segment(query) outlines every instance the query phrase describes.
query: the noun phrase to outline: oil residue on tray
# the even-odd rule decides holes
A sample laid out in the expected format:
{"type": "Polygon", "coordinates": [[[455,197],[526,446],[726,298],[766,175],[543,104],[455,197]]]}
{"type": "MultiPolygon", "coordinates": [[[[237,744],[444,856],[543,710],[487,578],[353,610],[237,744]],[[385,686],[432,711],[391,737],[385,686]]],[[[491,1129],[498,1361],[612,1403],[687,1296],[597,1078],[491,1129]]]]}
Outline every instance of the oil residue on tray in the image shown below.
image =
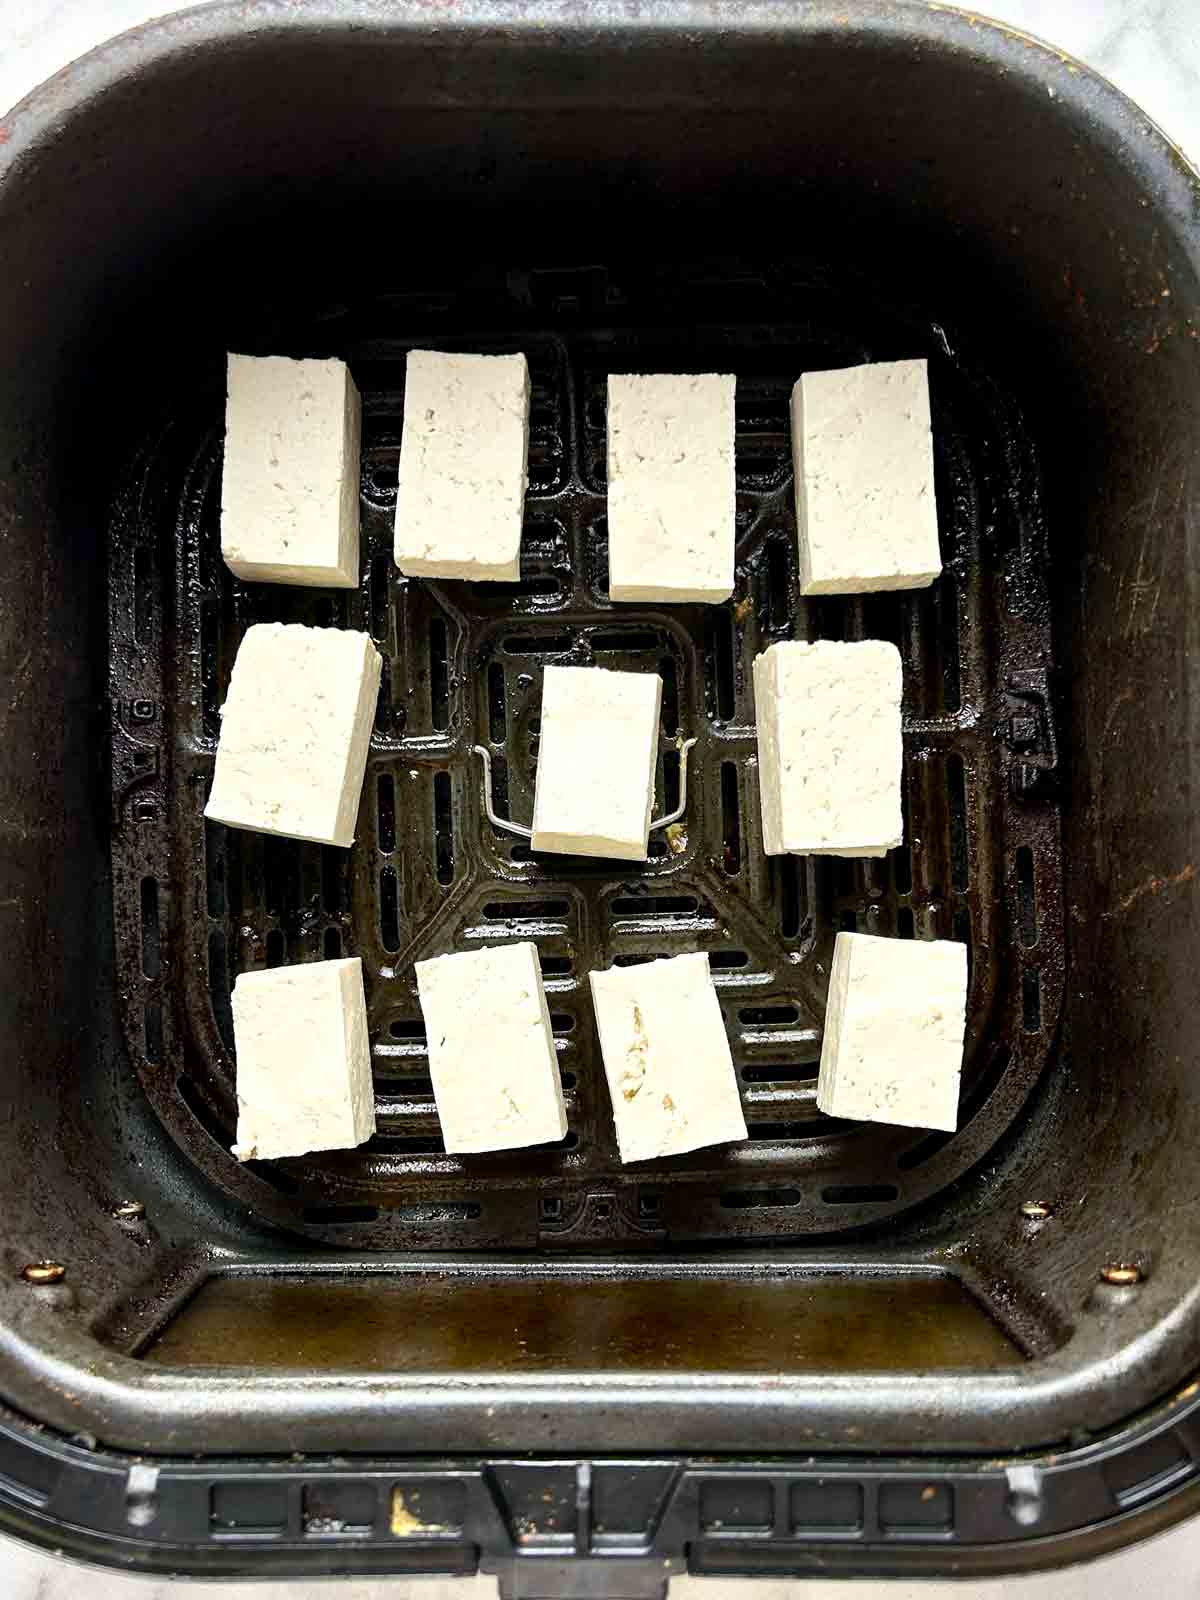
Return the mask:
{"type": "Polygon", "coordinates": [[[479,1278],[458,1273],[219,1277],[210,1278],[145,1354],[160,1365],[213,1367],[253,1362],[260,1368],[455,1373],[496,1371],[512,1375],[570,1371],[672,1373],[890,1372],[939,1369],[982,1369],[1018,1363],[1024,1358],[958,1280],[942,1274],[881,1276],[762,1273],[691,1277],[658,1275],[588,1278],[547,1273],[479,1278]]]}

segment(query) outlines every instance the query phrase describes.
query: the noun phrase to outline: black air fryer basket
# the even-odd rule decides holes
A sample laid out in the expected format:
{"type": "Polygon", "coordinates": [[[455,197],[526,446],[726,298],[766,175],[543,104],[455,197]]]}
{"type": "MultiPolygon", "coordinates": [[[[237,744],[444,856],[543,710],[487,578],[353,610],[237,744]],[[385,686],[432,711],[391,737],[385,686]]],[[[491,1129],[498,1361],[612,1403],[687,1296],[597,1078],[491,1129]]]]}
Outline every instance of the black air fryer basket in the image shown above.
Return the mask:
{"type": "Polygon", "coordinates": [[[389,3],[207,5],[118,39],[50,81],[0,123],[0,924],[5,932],[0,1139],[0,1529],[128,1568],[195,1573],[498,1572],[506,1593],[655,1595],[671,1573],[962,1572],[1051,1564],[1116,1547],[1187,1514],[1200,1498],[1200,1077],[1197,1048],[1200,677],[1200,184],[1176,150],[1111,86],[1012,30],[923,5],[389,3]],[[786,401],[800,371],[917,355],[929,359],[944,576],[926,592],[800,599],[786,401]],[[366,629],[386,660],[354,850],[344,852],[205,825],[203,810],[231,663],[246,626],[271,619],[366,629]],[[362,585],[344,593],[240,583],[220,561],[218,527],[225,350],[345,357],[364,396],[362,585]],[[788,637],[894,640],[904,660],[906,846],[880,863],[763,855],[750,661],[788,637]],[[623,370],[737,373],[738,587],[727,606],[611,605],[606,598],[605,377],[623,370]],[[534,390],[521,581],[469,586],[402,579],[389,555],[406,353],[412,346],[528,354],[534,390]],[[972,972],[960,1131],[948,1134],[831,1121],[814,1104],[829,955],[838,929],[965,942],[972,972]],[[679,737],[696,738],[684,820],[641,867],[539,856],[487,821],[472,744],[491,749],[499,815],[529,821],[547,662],[658,670],[664,681],[658,809],[680,800],[679,737]],[[367,981],[379,1133],[360,1150],[238,1165],[229,988],[239,971],[356,953],[367,981]],[[442,1148],[412,970],[415,958],[519,938],[538,944],[568,1107],[569,1134],[556,1146],[463,1159],[442,1148]],[[749,1140],[656,1163],[619,1165],[585,979],[589,968],[708,951],[742,1088],[749,1140]]]}

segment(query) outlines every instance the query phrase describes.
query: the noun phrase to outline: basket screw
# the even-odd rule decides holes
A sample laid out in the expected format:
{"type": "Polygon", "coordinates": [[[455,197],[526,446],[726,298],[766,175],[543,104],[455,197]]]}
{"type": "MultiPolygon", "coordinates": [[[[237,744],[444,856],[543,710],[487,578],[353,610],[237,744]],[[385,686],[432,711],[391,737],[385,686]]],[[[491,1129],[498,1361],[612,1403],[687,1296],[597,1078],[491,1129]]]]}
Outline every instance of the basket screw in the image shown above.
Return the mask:
{"type": "Polygon", "coordinates": [[[1119,1287],[1129,1287],[1139,1284],[1142,1279],[1142,1270],[1134,1263],[1110,1263],[1101,1268],[1100,1277],[1107,1284],[1119,1287]]]}
{"type": "Polygon", "coordinates": [[[1052,1208],[1047,1202],[1028,1200],[1022,1203],[1020,1207],[1020,1213],[1023,1218],[1032,1221],[1044,1221],[1052,1215],[1052,1208]]]}
{"type": "Polygon", "coordinates": [[[123,1221],[138,1221],[145,1217],[145,1207],[140,1201],[130,1200],[118,1204],[113,1211],[113,1216],[117,1219],[123,1221]]]}
{"type": "Polygon", "coordinates": [[[21,1270],[21,1276],[26,1282],[37,1285],[55,1284],[62,1280],[66,1273],[66,1267],[61,1263],[49,1261],[29,1263],[21,1270]]]}

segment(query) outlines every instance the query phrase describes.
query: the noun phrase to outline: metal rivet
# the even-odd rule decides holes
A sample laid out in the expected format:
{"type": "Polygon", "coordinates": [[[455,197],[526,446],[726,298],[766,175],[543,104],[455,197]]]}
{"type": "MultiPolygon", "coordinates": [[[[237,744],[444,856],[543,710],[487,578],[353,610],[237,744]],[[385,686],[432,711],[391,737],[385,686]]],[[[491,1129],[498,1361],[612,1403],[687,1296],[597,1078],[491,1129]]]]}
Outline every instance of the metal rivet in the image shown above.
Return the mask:
{"type": "Polygon", "coordinates": [[[145,1207],[140,1201],[130,1200],[119,1204],[114,1208],[113,1215],[116,1219],[124,1221],[134,1221],[141,1220],[145,1215],[145,1207]]]}
{"type": "Polygon", "coordinates": [[[24,1280],[35,1285],[53,1284],[62,1280],[66,1273],[66,1267],[61,1263],[49,1261],[42,1261],[28,1264],[22,1270],[21,1275],[24,1280]]]}
{"type": "Polygon", "coordinates": [[[1023,1218],[1033,1221],[1044,1221],[1052,1215],[1052,1208],[1047,1202],[1028,1200],[1021,1204],[1020,1211],[1023,1218]]]}
{"type": "Polygon", "coordinates": [[[1120,1287],[1127,1287],[1139,1284],[1142,1279],[1142,1270],[1134,1263],[1110,1263],[1102,1267],[1100,1276],[1105,1283],[1120,1287]]]}

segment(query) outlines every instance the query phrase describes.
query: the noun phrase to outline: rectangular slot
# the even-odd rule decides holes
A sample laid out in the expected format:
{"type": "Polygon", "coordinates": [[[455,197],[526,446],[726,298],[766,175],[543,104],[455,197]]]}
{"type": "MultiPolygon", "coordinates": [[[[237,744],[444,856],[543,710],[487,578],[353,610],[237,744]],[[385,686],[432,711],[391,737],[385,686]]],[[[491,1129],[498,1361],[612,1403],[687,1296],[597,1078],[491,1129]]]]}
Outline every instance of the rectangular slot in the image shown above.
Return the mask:
{"type": "Polygon", "coordinates": [[[221,930],[213,930],[209,935],[207,947],[208,982],[215,1023],[221,1038],[228,1049],[233,1050],[233,1026],[230,999],[230,983],[225,936],[221,930]]]}
{"type": "Polygon", "coordinates": [[[378,848],[383,854],[390,854],[396,849],[396,815],[394,779],[390,773],[383,773],[378,776],[376,804],[378,848]]]}
{"type": "Polygon", "coordinates": [[[951,881],[954,891],[962,892],[967,889],[969,877],[965,768],[962,756],[953,751],[946,760],[951,881]]]}
{"type": "Polygon", "coordinates": [[[1031,847],[1022,846],[1017,849],[1015,857],[1016,877],[1018,896],[1018,929],[1021,942],[1027,949],[1036,945],[1038,938],[1038,922],[1034,870],[1034,860],[1031,847]]]}
{"type": "Polygon", "coordinates": [[[812,1081],[817,1077],[819,1062],[809,1062],[795,1063],[754,1064],[743,1067],[741,1073],[743,1081],[748,1085],[802,1082],[812,1081]]]}
{"type": "Polygon", "coordinates": [[[210,1507],[210,1523],[213,1531],[219,1534],[263,1537],[283,1533],[287,1527],[287,1488],[283,1481],[263,1479],[213,1485],[211,1490],[210,1507]]]}
{"type": "Polygon", "coordinates": [[[786,545],[782,539],[774,538],[767,541],[766,550],[766,574],[768,601],[768,621],[772,631],[787,627],[790,617],[789,594],[789,561],[786,545]]]}
{"type": "Polygon", "coordinates": [[[907,781],[901,780],[901,799],[903,843],[889,854],[893,865],[893,880],[897,894],[908,895],[912,888],[912,861],[909,841],[912,835],[907,781]]]}
{"type": "Polygon", "coordinates": [[[176,1089],[181,1099],[196,1120],[214,1141],[228,1148],[233,1139],[232,1129],[220,1118],[200,1093],[190,1078],[182,1075],[176,1079],[176,1089]]]}
{"type": "Polygon", "coordinates": [[[961,676],[959,642],[958,589],[949,574],[945,574],[942,581],[933,587],[932,593],[934,598],[933,615],[936,619],[938,645],[941,657],[941,710],[946,714],[956,713],[961,707],[961,676]]]}
{"type": "Polygon", "coordinates": [[[389,1026],[389,1032],[392,1037],[399,1040],[414,1040],[422,1043],[426,1042],[427,1037],[425,1024],[423,1018],[399,1018],[393,1020],[389,1026]]]}
{"type": "Polygon", "coordinates": [[[302,1521],[305,1535],[311,1537],[342,1535],[359,1535],[370,1532],[374,1525],[377,1512],[378,1492],[374,1483],[369,1480],[362,1482],[332,1480],[324,1483],[305,1484],[302,1493],[302,1521]]]}
{"type": "Polygon", "coordinates": [[[285,963],[286,955],[286,942],[284,932],[279,928],[274,928],[269,932],[265,943],[266,965],[270,968],[276,968],[281,966],[285,963]]]}
{"type": "Polygon", "coordinates": [[[714,970],[726,970],[743,968],[749,965],[749,954],[743,950],[729,949],[721,949],[709,952],[710,968],[714,970]]]}
{"type": "Polygon", "coordinates": [[[700,1521],[704,1532],[711,1534],[730,1532],[770,1532],[774,1518],[774,1485],[745,1475],[702,1483],[700,1490],[700,1521]]]}
{"type": "Polygon", "coordinates": [[[451,884],[454,877],[454,848],[451,803],[451,780],[449,772],[441,771],[434,775],[434,826],[437,882],[444,887],[451,884]]]}
{"type": "Polygon", "coordinates": [[[297,908],[299,897],[298,846],[296,841],[265,834],[263,838],[263,866],[265,908],[278,919],[283,921],[297,908]]]}
{"type": "Polygon", "coordinates": [[[659,649],[661,642],[660,634],[652,630],[642,629],[628,629],[599,632],[592,634],[590,642],[594,652],[606,652],[634,653],[659,649]]]}
{"type": "Polygon", "coordinates": [[[432,1096],[432,1078],[428,1075],[415,1074],[415,1075],[395,1077],[375,1077],[374,1082],[377,1095],[393,1099],[410,1100],[414,1098],[426,1098],[432,1096]]]}
{"type": "Polygon", "coordinates": [[[816,1137],[827,1133],[830,1125],[830,1119],[821,1120],[747,1122],[749,1140],[764,1142],[785,1142],[816,1137]]]}
{"type": "Polygon", "coordinates": [[[544,977],[566,976],[571,974],[573,970],[573,962],[570,956],[546,954],[539,951],[539,960],[542,973],[544,977]]]}
{"type": "MultiPolygon", "coordinates": [[[[662,755],[662,813],[668,814],[678,807],[680,799],[680,784],[681,760],[679,750],[669,749],[662,755]]],[[[660,838],[649,840],[651,846],[663,842],[660,838]]],[[[654,854],[652,848],[649,853],[654,854]]]]}
{"type": "Polygon", "coordinates": [[[730,875],[738,874],[741,864],[741,833],[737,769],[734,763],[726,761],[721,764],[721,798],[724,871],[730,875]]]}
{"type": "Polygon", "coordinates": [[[658,670],[662,683],[661,720],[662,731],[668,736],[673,736],[679,727],[679,701],[677,671],[674,656],[666,655],[661,658],[658,665],[658,670]]]}
{"type": "Polygon", "coordinates": [[[551,1028],[554,1035],[559,1036],[567,1035],[574,1031],[576,1024],[575,1018],[570,1013],[558,1013],[552,1012],[550,1016],[551,1028]]]}
{"type": "Polygon", "coordinates": [[[953,1487],[945,1483],[903,1480],[880,1485],[878,1502],[880,1527],[886,1535],[928,1535],[940,1531],[947,1532],[953,1527],[954,1515],[953,1487]]]}
{"type": "Polygon", "coordinates": [[[141,924],[141,962],[143,975],[149,980],[156,980],[161,974],[161,940],[159,916],[159,888],[157,880],[150,875],[141,880],[140,892],[141,924]]]}
{"type": "Polygon", "coordinates": [[[715,607],[706,607],[705,628],[705,656],[708,675],[709,705],[710,714],[719,722],[727,722],[733,718],[735,710],[735,643],[731,615],[727,606],[715,607]]]}
{"type": "Polygon", "coordinates": [[[615,918],[627,917],[642,920],[648,918],[687,916],[695,916],[700,909],[700,903],[696,897],[691,895],[663,896],[626,896],[615,897],[610,903],[610,913],[615,918]]]}
{"type": "Polygon", "coordinates": [[[483,916],[490,920],[536,920],[540,921],[562,919],[569,914],[570,902],[562,898],[552,898],[544,900],[534,900],[530,899],[490,901],[483,906],[483,916]]]}
{"type": "MultiPolygon", "coordinates": [[[[351,1276],[317,1270],[300,1274],[209,1277],[142,1356],[153,1364],[204,1367],[251,1364],[258,1370],[289,1368],[421,1373],[688,1372],[905,1372],[918,1350],[925,1370],[982,1369],[1019,1365],[1024,1358],[959,1281],[939,1274],[861,1275],[752,1268],[690,1277],[656,1272],[651,1264],[584,1277],[533,1263],[524,1274],[495,1277],[479,1267],[432,1272],[418,1268],[351,1276]],[[703,1329],[703,1337],[667,1340],[664,1328],[703,1329]],[[502,1294],[505,1315],[496,1317],[497,1294],[502,1294]]],[[[556,1221],[549,1208],[556,1197],[542,1197],[541,1216],[556,1221]]]]}
{"type": "Polygon", "coordinates": [[[790,1492],[790,1522],[793,1533],[837,1531],[852,1533],[859,1531],[863,1526],[864,1492],[858,1482],[834,1478],[794,1484],[790,1492]]]}
{"type": "Polygon", "coordinates": [[[494,661],[488,667],[488,698],[489,732],[492,743],[501,745],[505,743],[507,738],[507,709],[505,675],[504,669],[501,663],[494,661]]]}
{"type": "Polygon", "coordinates": [[[799,1010],[792,1004],[774,1004],[743,1008],[738,1013],[738,1021],[746,1026],[753,1027],[795,1025],[799,1019],[799,1010]]]}
{"type": "Polygon", "coordinates": [[[321,846],[322,903],[326,912],[332,916],[338,916],[346,907],[346,884],[347,852],[330,846],[321,846]]]}
{"type": "Polygon", "coordinates": [[[381,644],[387,640],[388,626],[389,596],[392,569],[394,564],[391,550],[381,548],[372,559],[370,571],[370,629],[373,640],[381,644]]]}
{"type": "Polygon", "coordinates": [[[502,647],[507,654],[520,656],[537,655],[560,655],[570,651],[573,639],[569,633],[559,632],[551,634],[529,634],[508,636],[502,642],[502,647]]]}
{"type": "Polygon", "coordinates": [[[449,670],[447,632],[446,624],[439,616],[430,619],[429,632],[429,671],[431,714],[431,724],[434,731],[445,732],[449,725],[449,670]]]}
{"type": "Polygon", "coordinates": [[[388,864],[381,869],[379,881],[380,889],[380,936],[383,947],[391,953],[399,949],[400,942],[399,923],[398,882],[395,868],[388,864]]]}
{"type": "Polygon", "coordinates": [[[898,909],[896,914],[897,932],[900,938],[912,939],[915,935],[914,910],[909,906],[903,906],[898,909]]]}
{"type": "Polygon", "coordinates": [[[336,928],[327,928],[324,933],[322,940],[322,954],[324,959],[328,960],[339,959],[342,955],[342,940],[340,931],[336,928]]]}
{"type": "Polygon", "coordinates": [[[386,735],[391,731],[392,723],[391,670],[390,658],[384,653],[375,716],[375,732],[386,735]]]}
{"type": "Polygon", "coordinates": [[[220,735],[220,708],[223,698],[218,680],[218,660],[220,623],[215,600],[208,600],[200,604],[200,662],[202,722],[205,733],[215,739],[220,735]]]}

